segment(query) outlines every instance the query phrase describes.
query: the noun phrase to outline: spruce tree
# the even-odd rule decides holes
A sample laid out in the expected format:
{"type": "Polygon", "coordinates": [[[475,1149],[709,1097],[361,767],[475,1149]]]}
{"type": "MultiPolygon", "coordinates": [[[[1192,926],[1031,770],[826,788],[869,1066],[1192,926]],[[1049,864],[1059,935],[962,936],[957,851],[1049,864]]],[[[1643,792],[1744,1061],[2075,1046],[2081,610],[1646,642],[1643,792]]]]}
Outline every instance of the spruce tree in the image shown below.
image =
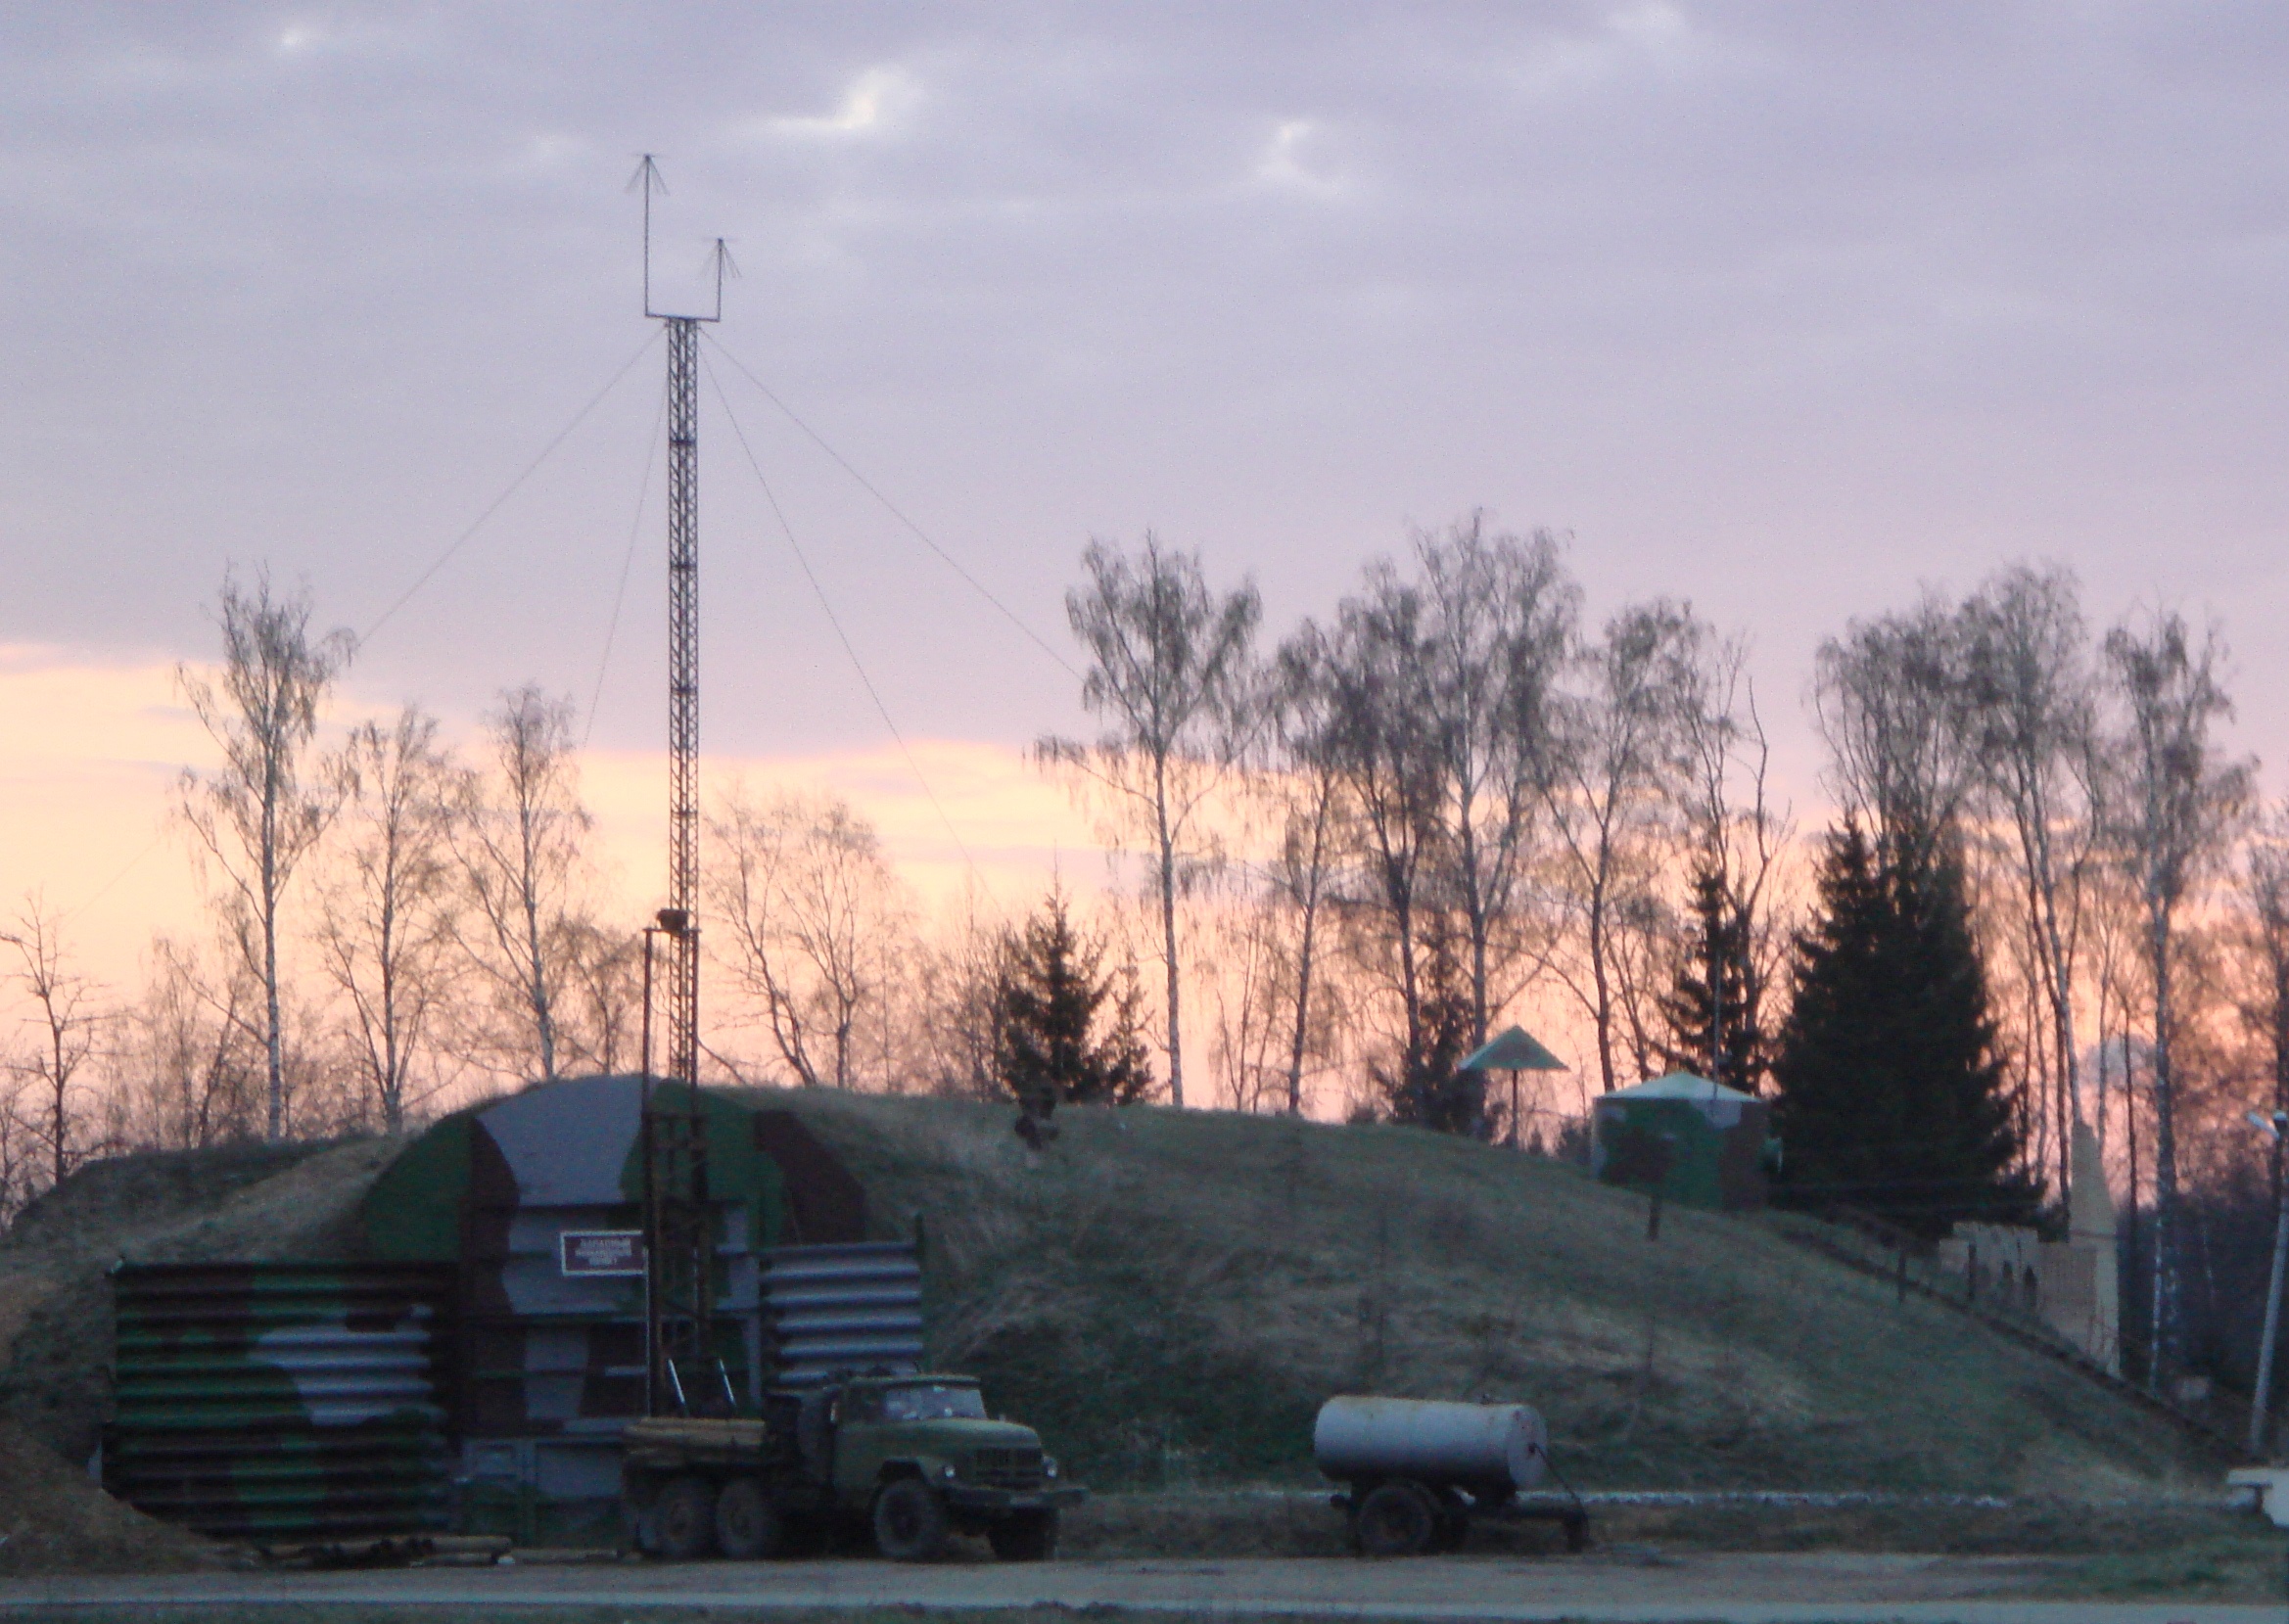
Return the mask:
{"type": "Polygon", "coordinates": [[[1062,889],[1053,889],[1040,911],[1003,941],[992,998],[992,1065],[995,1078],[1015,1096],[1038,1131],[1058,1103],[1132,1103],[1148,1093],[1152,1081],[1142,1024],[1142,993],[1132,965],[1110,973],[1104,971],[1105,944],[1076,927],[1062,889]]]}
{"type": "Polygon", "coordinates": [[[1473,1008],[1446,936],[1435,937],[1429,948],[1416,1042],[1396,1056],[1396,1064],[1371,1066],[1371,1078],[1383,1097],[1380,1120],[1491,1140],[1499,1130],[1499,1107],[1490,1107],[1484,1072],[1458,1069],[1472,1047],[1473,1008]]]}
{"type": "Polygon", "coordinates": [[[1753,958],[1750,914],[1722,869],[1704,867],[1695,873],[1691,903],[1692,926],[1671,991],[1658,1003],[1668,1040],[1659,1048],[1665,1063],[1746,1092],[1758,1093],[1770,1070],[1769,1041],[1762,1025],[1763,973],[1753,958]]]}
{"type": "Polygon", "coordinates": [[[1796,997],[1774,1068],[1779,1093],[1776,1117],[1783,1149],[1782,1197],[1796,1206],[1867,1210],[1927,1237],[1942,1235],[1957,1219],[2018,1224],[2032,1221],[2040,1190],[2017,1166],[2020,1150],[1982,965],[1972,934],[1960,869],[1941,842],[1905,835],[1874,850],[1855,821],[1830,837],[1821,874],[1819,917],[1796,942],[1796,997]]]}

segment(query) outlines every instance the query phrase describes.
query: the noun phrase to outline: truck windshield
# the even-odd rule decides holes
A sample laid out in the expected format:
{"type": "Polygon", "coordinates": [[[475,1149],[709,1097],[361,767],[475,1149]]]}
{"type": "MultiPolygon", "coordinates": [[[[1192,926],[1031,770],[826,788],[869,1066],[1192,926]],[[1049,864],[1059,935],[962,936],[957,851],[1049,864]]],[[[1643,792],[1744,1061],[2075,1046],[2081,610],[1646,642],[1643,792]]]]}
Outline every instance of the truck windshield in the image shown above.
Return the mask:
{"type": "Polygon", "coordinates": [[[883,1393],[883,1415],[887,1421],[921,1421],[942,1418],[986,1418],[986,1412],[979,1388],[964,1384],[937,1384],[933,1383],[890,1388],[883,1393]]]}

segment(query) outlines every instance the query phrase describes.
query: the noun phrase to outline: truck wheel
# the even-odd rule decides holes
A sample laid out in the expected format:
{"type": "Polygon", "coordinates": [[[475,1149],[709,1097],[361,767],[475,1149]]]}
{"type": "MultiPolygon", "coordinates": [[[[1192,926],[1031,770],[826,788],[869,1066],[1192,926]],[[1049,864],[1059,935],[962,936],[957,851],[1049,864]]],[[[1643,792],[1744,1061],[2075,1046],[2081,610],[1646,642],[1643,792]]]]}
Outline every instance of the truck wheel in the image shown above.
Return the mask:
{"type": "Polygon", "coordinates": [[[1425,1490],[1408,1481],[1380,1484],[1360,1503],[1355,1520],[1355,1539],[1362,1554],[1372,1557],[1420,1555],[1430,1549],[1438,1533],[1439,1517],[1436,1505],[1425,1490]]]}
{"type": "Polygon", "coordinates": [[[703,1477],[688,1473],[672,1478],[661,1490],[648,1516],[653,1551],[672,1560],[693,1560],[711,1554],[715,1540],[715,1496],[711,1485],[703,1477]]]}
{"type": "Polygon", "coordinates": [[[998,1559],[1007,1561],[1040,1561],[1053,1557],[1058,1532],[1058,1513],[1054,1508],[1036,1511],[1018,1512],[988,1525],[987,1536],[990,1548],[998,1559]]]}
{"type": "Polygon", "coordinates": [[[714,1519],[717,1546],[724,1557],[736,1560],[766,1560],[778,1556],[786,1542],[782,1520],[756,1478],[743,1476],[727,1482],[717,1497],[714,1519]]]}
{"type": "Polygon", "coordinates": [[[932,1561],[943,1554],[949,1535],[948,1517],[939,1497],[918,1478],[900,1478],[884,1486],[875,1499],[872,1520],[877,1551],[886,1558],[903,1561],[932,1561]]]}

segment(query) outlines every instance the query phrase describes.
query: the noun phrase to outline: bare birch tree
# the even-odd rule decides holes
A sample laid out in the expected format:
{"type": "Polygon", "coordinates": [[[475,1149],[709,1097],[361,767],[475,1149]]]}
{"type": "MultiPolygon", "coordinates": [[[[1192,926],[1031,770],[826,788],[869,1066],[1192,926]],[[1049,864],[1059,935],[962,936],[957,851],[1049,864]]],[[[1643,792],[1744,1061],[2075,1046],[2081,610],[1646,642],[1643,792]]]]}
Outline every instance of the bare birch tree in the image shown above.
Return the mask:
{"type": "Polygon", "coordinates": [[[1285,1037],[1295,1006],[1296,960],[1292,918],[1276,890],[1253,890],[1231,896],[1215,908],[1210,933],[1208,984],[1211,1048],[1221,1082],[1220,1098],[1231,1108],[1247,1114],[1288,1109],[1291,1090],[1285,1037]]]}
{"type": "Polygon", "coordinates": [[[1196,819],[1241,753],[1241,730],[1250,719],[1251,651],[1261,604],[1251,581],[1221,595],[1208,588],[1196,555],[1166,548],[1149,533],[1133,558],[1096,541],[1083,554],[1088,581],[1066,595],[1071,629],[1091,656],[1082,701],[1108,728],[1094,744],[1051,736],[1039,741],[1041,758],[1077,769],[1119,812],[1118,826],[1144,844],[1159,917],[1165,988],[1165,1043],[1172,1103],[1184,1106],[1179,903],[1217,858],[1214,838],[1196,819]]]}
{"type": "Polygon", "coordinates": [[[212,676],[186,664],[177,667],[177,685],[224,758],[220,768],[208,774],[187,768],[181,780],[181,808],[197,849],[218,880],[215,902],[226,935],[261,988],[260,1033],[266,1055],[266,1136],[278,1139],[287,1130],[280,953],[283,903],[297,866],[322,836],[333,807],[329,793],[304,773],[321,704],[354,650],[354,638],[341,629],[313,641],[309,631],[311,606],[306,592],[275,596],[266,571],[258,571],[250,589],[226,575],[218,607],[225,658],[212,676]]]}
{"type": "Polygon", "coordinates": [[[1285,1025],[1285,1103],[1289,1115],[1302,1113],[1306,1055],[1327,1046],[1324,1015],[1323,920],[1347,836],[1330,647],[1322,628],[1308,622],[1277,651],[1269,698],[1272,721],[1267,737],[1273,757],[1264,777],[1279,829],[1279,849],[1271,866],[1270,885],[1292,921],[1292,972],[1285,1025]]]}
{"type": "MultiPolygon", "coordinates": [[[[2237,1007],[2247,1028],[2258,1041],[2266,1068],[2266,1109],[2271,1112],[2289,1111],[2289,802],[2274,804],[2261,820],[2246,852],[2238,878],[2242,940],[2239,949],[2248,976],[2237,1007]]],[[[2271,1160],[2278,1200],[2282,1154],[2277,1139],[2271,1160]]]]}
{"type": "Polygon", "coordinates": [[[551,938],[558,965],[558,1046],[579,1064],[599,1074],[615,1074],[638,1067],[642,1004],[642,940],[639,932],[608,929],[584,913],[562,918],[551,938]]]}
{"type": "Polygon", "coordinates": [[[23,1118],[27,1135],[45,1158],[47,1183],[62,1183],[83,1156],[87,1135],[80,1105],[81,1074],[94,1054],[108,1018],[99,986],[71,968],[62,933],[62,921],[36,894],[27,898],[9,926],[0,930],[0,942],[14,950],[15,962],[7,972],[30,1000],[33,1043],[13,1068],[27,1087],[32,1105],[23,1118]]]}
{"type": "Polygon", "coordinates": [[[913,1052],[919,1085],[942,1096],[1000,1101],[1006,1093],[994,1074],[994,1024],[1004,930],[985,915],[973,880],[915,952],[913,979],[918,1015],[913,1036],[913,1052]]]}
{"type": "Polygon", "coordinates": [[[1432,946],[1440,937],[1436,869],[1443,800],[1440,758],[1423,721],[1435,708],[1423,649],[1421,593],[1385,560],[1370,566],[1362,592],[1341,602],[1323,673],[1332,701],[1330,748],[1339,772],[1353,839],[1352,872],[1340,898],[1353,955],[1397,997],[1401,1059],[1393,1075],[1411,1075],[1431,1055],[1431,1025],[1425,1020],[1432,946]]]}
{"type": "Polygon", "coordinates": [[[903,946],[910,937],[910,907],[872,826],[840,798],[818,799],[782,794],[760,804],[736,789],[722,801],[708,827],[716,853],[707,881],[714,911],[726,923],[732,945],[731,965],[742,986],[760,1002],[778,1054],[802,1085],[851,1088],[866,1081],[889,1082],[861,1072],[864,1025],[884,1021],[903,946]]]}
{"type": "Polygon", "coordinates": [[[1687,737],[1683,833],[1696,924],[1680,953],[1703,993],[1705,1010],[1681,992],[1671,997],[1666,1014],[1681,1046],[1671,1062],[1698,1066],[1708,1078],[1754,1093],[1770,1063],[1763,1018],[1765,994],[1780,974],[1786,947],[1774,894],[1781,859],[1794,838],[1790,812],[1769,799],[1770,745],[1747,668],[1748,644],[1740,637],[1706,639],[1692,669],[1680,713],[1687,737]]]}
{"type": "Polygon", "coordinates": [[[2055,1072],[2056,1176],[2062,1196],[2070,1189],[2072,1128],[2083,1116],[2075,999],[2083,887],[2095,849],[2097,801],[2092,792],[2095,739],[2094,684],[2074,577],[2060,568],[2041,572],[2021,565],[2005,571],[1969,602],[1971,696],[1981,736],[1977,753],[1988,791],[2006,813],[2013,842],[2011,868],[2021,920],[2048,1028],[2044,1048],[2055,1072]]]}
{"type": "Polygon", "coordinates": [[[465,886],[466,910],[458,914],[457,939],[469,962],[490,982],[514,1033],[506,1045],[518,1068],[546,1082],[560,1077],[560,1007],[566,971],[562,958],[565,926],[578,912],[576,896],[584,840],[593,820],[581,800],[573,752],[573,706],[530,685],[505,693],[487,720],[492,759],[487,769],[463,773],[449,832],[465,886]]]}
{"type": "Polygon", "coordinates": [[[1660,831],[1677,808],[1692,769],[1692,708],[1710,632],[1686,605],[1658,600],[1625,609],[1610,620],[1601,640],[1580,655],[1584,690],[1565,701],[1565,742],[1559,770],[1544,787],[1576,939],[1560,974],[1592,1023],[1602,1086],[1607,1092],[1620,1085],[1617,1043],[1627,1041],[1641,1070],[1654,1050],[1653,1036],[1640,1011],[1652,955],[1634,951],[1636,941],[1658,927],[1655,891],[1660,831]]]}
{"type": "Polygon", "coordinates": [[[413,705],[406,705],[388,728],[370,720],[356,726],[331,765],[342,812],[337,855],[320,888],[318,946],[327,972],[349,1009],[352,1045],[367,1093],[388,1134],[403,1131],[407,1106],[422,1095],[415,1080],[436,1014],[447,997],[461,896],[450,844],[456,771],[437,741],[437,721],[413,705]]]}
{"type": "Polygon", "coordinates": [[[2114,849],[2139,903],[2150,1016],[2155,1196],[2152,1382],[2158,1389],[2176,1354],[2180,1259],[2176,1054],[2182,1017],[2176,999],[2182,913],[2219,862],[2247,801],[2253,772],[2247,764],[2225,759],[2212,730],[2233,714],[2221,677],[2226,651],[2215,627],[2199,640],[2175,612],[2159,612],[2143,626],[2120,625],[2105,639],[2106,663],[2125,719],[2113,756],[2118,775],[2109,823],[2114,849]]]}
{"type": "MultiPolygon", "coordinates": [[[[1967,619],[1936,595],[1928,595],[1914,611],[1852,624],[1844,638],[1825,641],[1817,653],[1814,685],[1816,719],[1830,751],[1834,787],[1846,813],[1857,815],[1882,846],[1954,840],[1963,807],[1981,782],[1981,734],[1970,675],[1970,636],[1967,619]]],[[[1899,854],[1913,860],[1926,855],[1918,851],[1899,854]]]]}
{"type": "Polygon", "coordinates": [[[162,934],[152,942],[142,996],[124,1021],[125,1044],[113,1102],[118,1114],[118,1137],[145,1147],[202,1148],[250,1137],[258,1131],[263,1105],[265,1057],[255,1013],[262,1004],[262,992],[252,971],[237,954],[230,954],[219,975],[210,975],[196,951],[162,934]]]}
{"type": "Polygon", "coordinates": [[[1472,513],[1441,536],[1417,535],[1423,605],[1422,655],[1433,709],[1416,722],[1426,730],[1439,766],[1442,888],[1459,916],[1466,952],[1472,1047],[1484,1044],[1491,1017],[1516,991],[1504,981],[1525,875],[1532,857],[1535,818],[1562,770],[1556,693],[1573,636],[1579,593],[1564,572],[1556,540],[1545,532],[1526,537],[1488,532],[1483,513],[1472,513]]]}
{"type": "Polygon", "coordinates": [[[37,1150],[21,1105],[21,1096],[27,1090],[22,1078],[12,1072],[0,1071],[0,1231],[6,1230],[25,1205],[46,1187],[39,1173],[37,1150]]]}

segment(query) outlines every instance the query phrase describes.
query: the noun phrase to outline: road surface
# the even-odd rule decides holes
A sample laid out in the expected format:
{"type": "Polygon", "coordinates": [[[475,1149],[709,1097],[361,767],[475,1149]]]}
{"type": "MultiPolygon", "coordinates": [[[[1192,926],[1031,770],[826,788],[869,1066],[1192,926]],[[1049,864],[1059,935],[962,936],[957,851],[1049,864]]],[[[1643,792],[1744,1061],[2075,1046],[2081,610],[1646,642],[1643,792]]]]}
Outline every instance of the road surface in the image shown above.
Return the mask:
{"type": "Polygon", "coordinates": [[[656,1608],[717,1606],[757,1612],[877,1605],[933,1609],[1112,1605],[1153,1614],[1243,1618],[1285,1615],[1374,1620],[1597,1621],[1611,1624],[2289,1624],[2289,1607],[2168,1602],[2118,1603],[2035,1599],[2058,1564],[2040,1559],[1845,1554],[1638,1554],[1602,1552],[1567,1558],[1461,1557],[1373,1563],[1351,1559],[1100,1560],[1016,1565],[971,1562],[913,1567],[870,1560],[668,1564],[624,1562],[320,1573],[288,1571],[154,1576],[101,1576],[0,1580],[0,1617],[30,1618],[67,1605],[128,1614],[135,1605],[241,1607],[315,1603],[453,1607],[487,1619],[526,1607],[606,1605],[634,1617],[656,1608]]]}

